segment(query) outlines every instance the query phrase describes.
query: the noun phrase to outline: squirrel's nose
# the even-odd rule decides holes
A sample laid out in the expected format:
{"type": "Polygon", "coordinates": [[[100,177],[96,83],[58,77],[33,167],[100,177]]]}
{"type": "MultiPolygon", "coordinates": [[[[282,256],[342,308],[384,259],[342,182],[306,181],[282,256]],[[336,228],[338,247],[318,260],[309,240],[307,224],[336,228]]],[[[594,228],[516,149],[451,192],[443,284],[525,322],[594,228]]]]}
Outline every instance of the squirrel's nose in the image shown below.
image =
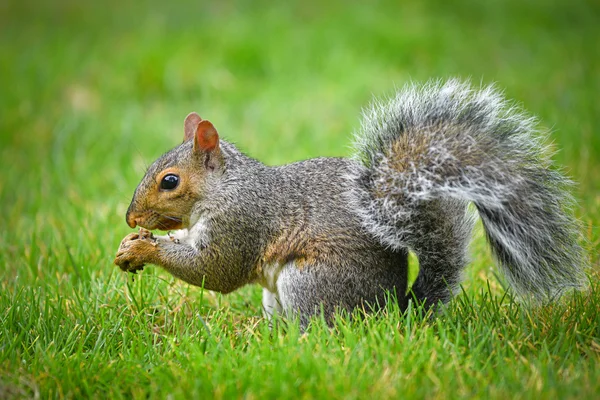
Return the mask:
{"type": "Polygon", "coordinates": [[[137,224],[136,219],[134,213],[133,213],[128,210],[127,214],[126,215],[126,221],[127,223],[131,228],[135,228],[137,224]]]}

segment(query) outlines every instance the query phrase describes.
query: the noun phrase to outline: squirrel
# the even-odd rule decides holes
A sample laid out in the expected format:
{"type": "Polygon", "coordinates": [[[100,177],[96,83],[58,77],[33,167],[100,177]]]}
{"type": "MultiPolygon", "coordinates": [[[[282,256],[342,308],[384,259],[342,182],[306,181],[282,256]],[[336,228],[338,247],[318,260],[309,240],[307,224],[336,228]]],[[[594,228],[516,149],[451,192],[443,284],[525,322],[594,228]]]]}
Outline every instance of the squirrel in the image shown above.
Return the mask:
{"type": "Polygon", "coordinates": [[[586,288],[586,255],[580,243],[580,226],[572,211],[574,201],[569,192],[571,181],[554,167],[544,143],[545,133],[536,128],[538,122],[508,101],[493,85],[475,90],[469,83],[454,79],[407,85],[387,102],[375,102],[364,114],[361,130],[355,136],[355,155],[351,158],[317,158],[280,166],[268,166],[240,152],[234,145],[221,139],[213,124],[192,112],[184,121],[184,142],[152,163],[138,186],[125,216],[128,226],[143,228],[123,238],[114,262],[124,271],[137,272],[146,264],[156,264],[187,283],[226,294],[252,282],[263,286],[263,308],[269,319],[273,314],[296,315],[304,327],[313,315],[322,313],[329,322],[336,310],[360,307],[381,308],[394,292],[401,309],[406,309],[411,298],[429,307],[447,303],[460,286],[462,272],[468,262],[467,249],[476,217],[468,203],[472,203],[482,221],[491,250],[510,285],[518,294],[542,301],[552,300],[569,289],[586,288]],[[409,249],[419,260],[419,273],[410,290],[407,286],[409,249]],[[177,231],[156,238],[149,230],[177,231]]]}

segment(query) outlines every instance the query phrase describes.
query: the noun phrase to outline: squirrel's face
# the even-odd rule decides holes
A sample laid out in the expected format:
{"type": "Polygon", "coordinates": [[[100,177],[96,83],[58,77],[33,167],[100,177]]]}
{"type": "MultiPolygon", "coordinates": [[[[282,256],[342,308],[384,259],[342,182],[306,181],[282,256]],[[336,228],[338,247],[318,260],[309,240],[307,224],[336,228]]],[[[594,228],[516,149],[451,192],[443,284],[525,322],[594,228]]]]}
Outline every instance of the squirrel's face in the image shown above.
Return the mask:
{"type": "Polygon", "coordinates": [[[223,160],[219,147],[219,139],[217,131],[209,121],[203,120],[195,113],[191,113],[185,120],[185,130],[184,143],[162,156],[151,165],[136,190],[126,215],[126,220],[129,226],[134,228],[138,225],[147,229],[174,230],[188,227],[193,206],[202,196],[207,180],[211,174],[218,173],[223,164],[223,160]]]}

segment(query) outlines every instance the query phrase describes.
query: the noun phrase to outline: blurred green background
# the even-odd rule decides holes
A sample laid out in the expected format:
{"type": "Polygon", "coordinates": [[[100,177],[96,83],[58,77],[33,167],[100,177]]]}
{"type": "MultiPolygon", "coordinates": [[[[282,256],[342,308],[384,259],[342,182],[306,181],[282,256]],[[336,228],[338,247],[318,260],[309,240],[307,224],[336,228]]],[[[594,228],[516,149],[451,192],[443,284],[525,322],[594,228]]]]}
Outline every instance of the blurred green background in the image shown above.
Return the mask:
{"type": "Polygon", "coordinates": [[[115,246],[128,230],[122,217],[134,188],[149,163],[182,139],[182,120],[191,110],[212,121],[225,139],[235,142],[242,150],[270,165],[319,156],[343,156],[351,154],[351,133],[359,126],[361,109],[375,97],[388,96],[408,81],[452,77],[471,78],[474,82],[495,83],[511,97],[541,119],[544,128],[550,129],[557,162],[578,182],[575,193],[582,207],[579,213],[590,230],[594,229],[600,201],[600,102],[596,101],[600,85],[600,5],[594,1],[383,1],[367,2],[337,1],[260,2],[252,1],[178,2],[168,6],[162,2],[11,1],[0,4],[0,165],[0,223],[4,254],[13,262],[2,266],[7,276],[15,277],[22,267],[17,260],[34,240],[41,249],[55,243],[83,249],[76,264],[96,272],[109,268],[115,246]]]}
{"type": "MultiPolygon", "coordinates": [[[[7,0],[0,3],[0,267],[4,308],[17,307],[38,298],[53,304],[67,298],[61,318],[69,319],[72,297],[117,296],[126,281],[111,264],[119,240],[130,231],[123,218],[130,198],[148,163],[182,140],[182,119],[193,110],[214,123],[223,138],[236,143],[243,151],[270,165],[319,156],[350,156],[352,132],[359,127],[361,109],[375,97],[389,96],[406,82],[451,77],[469,78],[476,83],[494,83],[541,120],[543,127],[549,129],[556,160],[577,183],[575,191],[593,265],[598,265],[600,204],[600,4],[597,0],[385,1],[223,1],[139,2],[107,0],[103,2],[7,0]]],[[[219,305],[225,302],[247,317],[260,315],[260,288],[254,287],[212,302],[219,305]]],[[[492,263],[480,233],[473,246],[477,265],[470,274],[484,287],[492,263]]],[[[5,350],[2,371],[16,371],[20,353],[5,350]]],[[[43,368],[20,367],[36,379],[43,368]]],[[[171,279],[167,274],[153,269],[145,274],[171,279]]]]}

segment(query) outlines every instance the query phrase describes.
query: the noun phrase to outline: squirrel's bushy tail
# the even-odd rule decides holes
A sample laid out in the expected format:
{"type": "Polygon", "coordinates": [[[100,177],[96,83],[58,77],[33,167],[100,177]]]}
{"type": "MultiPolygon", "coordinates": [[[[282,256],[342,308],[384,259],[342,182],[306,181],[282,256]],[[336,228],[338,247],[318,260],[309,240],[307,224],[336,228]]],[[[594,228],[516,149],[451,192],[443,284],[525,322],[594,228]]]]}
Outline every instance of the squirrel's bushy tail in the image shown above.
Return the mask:
{"type": "MultiPolygon", "coordinates": [[[[521,294],[531,294],[542,300],[551,298],[570,288],[582,288],[586,284],[584,252],[578,243],[579,225],[572,213],[573,200],[568,191],[571,182],[551,165],[549,152],[543,142],[546,136],[536,129],[536,120],[507,102],[499,92],[492,87],[475,90],[467,83],[452,80],[445,82],[431,82],[423,86],[408,85],[387,103],[376,103],[366,112],[362,128],[356,139],[357,156],[365,167],[357,178],[359,190],[355,193],[365,226],[383,242],[395,248],[406,247],[413,249],[419,258],[424,281],[415,283],[427,295],[427,287],[452,277],[452,272],[441,270],[454,267],[438,265],[448,258],[445,253],[458,251],[451,246],[467,243],[471,225],[466,208],[467,201],[474,203],[482,220],[488,240],[511,286],[521,294]],[[429,260],[430,266],[421,263],[421,254],[429,260]],[[431,235],[437,229],[439,234],[431,235]]],[[[459,264],[463,262],[460,248],[456,257],[459,264]]]]}

